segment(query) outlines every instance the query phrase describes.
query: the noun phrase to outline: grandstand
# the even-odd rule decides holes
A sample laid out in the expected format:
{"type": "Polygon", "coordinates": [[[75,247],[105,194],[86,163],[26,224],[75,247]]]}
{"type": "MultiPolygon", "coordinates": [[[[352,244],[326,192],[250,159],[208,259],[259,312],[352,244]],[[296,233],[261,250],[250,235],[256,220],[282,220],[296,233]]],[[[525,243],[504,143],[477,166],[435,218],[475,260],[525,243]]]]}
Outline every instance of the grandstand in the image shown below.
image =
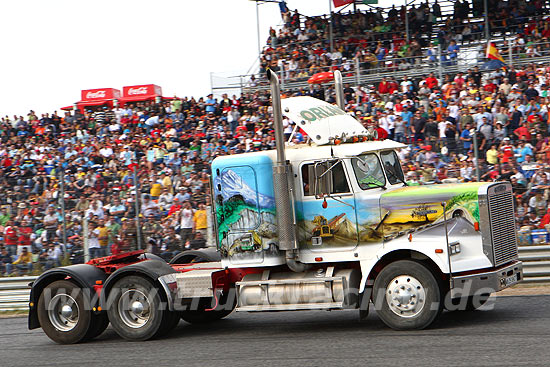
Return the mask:
{"type": "Polygon", "coordinates": [[[315,17],[309,17],[290,11],[290,22],[282,24],[276,33],[282,37],[271,37],[266,41],[255,73],[229,77],[225,74],[212,73],[212,90],[239,89],[246,91],[265,90],[269,87],[264,77],[270,58],[275,56],[282,86],[288,90],[297,90],[308,87],[307,80],[312,74],[337,68],[344,72],[344,81],[355,86],[364,86],[379,81],[383,77],[401,78],[404,74],[412,78],[424,76],[433,71],[441,78],[444,73],[464,72],[475,66],[482,67],[485,62],[485,48],[488,40],[494,43],[501,51],[509,66],[517,66],[533,62],[540,63],[549,61],[550,47],[547,37],[531,37],[529,28],[544,20],[548,12],[548,3],[541,1],[527,2],[525,7],[515,10],[513,3],[491,0],[487,1],[488,12],[497,16],[486,18],[484,10],[484,2],[475,0],[433,2],[419,1],[408,2],[408,8],[376,7],[357,1],[353,4],[336,9],[331,17],[327,14],[315,17]],[[342,54],[330,58],[330,63],[314,68],[294,68],[292,54],[308,49],[323,50],[317,54],[330,54],[331,44],[342,54]],[[296,37],[285,35],[300,30],[303,34],[310,22],[323,29],[322,35],[312,40],[300,40],[296,37]],[[450,60],[447,49],[451,40],[455,40],[460,48],[456,60],[450,60]],[[523,47],[513,47],[518,34],[523,34],[525,39],[523,47]],[[525,45],[532,42],[535,48],[541,51],[530,56],[525,45]],[[386,50],[382,59],[376,54],[378,43],[386,50]],[[277,39],[277,47],[273,48],[273,38],[277,39]],[[335,31],[329,32],[328,28],[332,24],[335,31]]]}

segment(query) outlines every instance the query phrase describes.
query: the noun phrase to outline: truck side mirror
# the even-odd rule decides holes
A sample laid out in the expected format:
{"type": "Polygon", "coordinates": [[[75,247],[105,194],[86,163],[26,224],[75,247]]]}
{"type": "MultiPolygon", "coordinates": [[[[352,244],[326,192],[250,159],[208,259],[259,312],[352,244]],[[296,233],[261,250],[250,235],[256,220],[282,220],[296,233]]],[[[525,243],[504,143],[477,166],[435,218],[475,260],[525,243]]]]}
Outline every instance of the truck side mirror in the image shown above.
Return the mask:
{"type": "Polygon", "coordinates": [[[310,179],[313,183],[309,185],[309,195],[313,195],[316,197],[320,197],[328,195],[333,192],[333,186],[332,165],[330,161],[321,161],[323,162],[318,162],[308,167],[308,172],[310,179]]]}

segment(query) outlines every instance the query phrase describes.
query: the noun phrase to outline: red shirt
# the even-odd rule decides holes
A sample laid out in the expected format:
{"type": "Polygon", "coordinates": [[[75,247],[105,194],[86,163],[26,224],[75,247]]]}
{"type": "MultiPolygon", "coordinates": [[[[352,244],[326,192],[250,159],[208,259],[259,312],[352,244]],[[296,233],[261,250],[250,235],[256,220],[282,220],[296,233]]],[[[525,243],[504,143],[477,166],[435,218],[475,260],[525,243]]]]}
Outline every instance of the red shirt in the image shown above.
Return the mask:
{"type": "Polygon", "coordinates": [[[178,204],[173,204],[170,208],[168,214],[168,216],[170,216],[176,212],[180,210],[181,210],[182,206],[178,204]]]}
{"type": "Polygon", "coordinates": [[[17,235],[17,229],[13,226],[9,226],[5,228],[4,233],[4,241],[6,245],[17,245],[18,236],[17,235]]]}
{"type": "Polygon", "coordinates": [[[528,128],[524,126],[522,126],[514,130],[514,133],[520,138],[518,139],[523,139],[530,140],[531,138],[531,134],[528,128]]]}
{"type": "Polygon", "coordinates": [[[388,133],[385,129],[381,127],[377,127],[376,129],[378,133],[378,140],[384,140],[388,138],[388,133]]]}
{"type": "Polygon", "coordinates": [[[398,90],[398,86],[397,83],[392,81],[393,82],[389,82],[388,85],[389,92],[390,94],[397,90],[398,90]]]}
{"type": "Polygon", "coordinates": [[[503,153],[502,161],[503,163],[508,162],[510,158],[514,156],[514,152],[512,146],[508,145],[506,145],[501,148],[503,153]]]}
{"type": "Polygon", "coordinates": [[[487,83],[483,88],[483,90],[488,92],[493,93],[495,92],[497,88],[495,84],[493,83],[487,83]]]}
{"type": "Polygon", "coordinates": [[[436,78],[434,77],[427,77],[425,81],[428,88],[432,89],[439,84],[436,78]]]}
{"type": "Polygon", "coordinates": [[[390,93],[389,92],[389,83],[386,81],[380,82],[378,89],[379,93],[384,94],[390,93]]]}
{"type": "Polygon", "coordinates": [[[30,237],[32,233],[32,229],[29,227],[23,227],[19,229],[18,246],[31,246],[31,239],[30,237]]]}

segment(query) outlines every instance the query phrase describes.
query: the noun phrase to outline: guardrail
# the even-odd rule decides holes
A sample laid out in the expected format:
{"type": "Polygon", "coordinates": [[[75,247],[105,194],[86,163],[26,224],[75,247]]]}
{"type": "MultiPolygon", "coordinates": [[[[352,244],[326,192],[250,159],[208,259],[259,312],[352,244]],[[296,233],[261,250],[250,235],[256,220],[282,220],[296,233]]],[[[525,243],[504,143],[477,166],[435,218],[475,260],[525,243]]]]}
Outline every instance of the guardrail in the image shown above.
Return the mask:
{"type": "Polygon", "coordinates": [[[28,309],[28,305],[30,292],[30,287],[27,285],[38,277],[32,276],[24,276],[22,277],[6,277],[0,278],[0,311],[7,311],[24,310],[28,309]]]}
{"type": "Polygon", "coordinates": [[[520,246],[519,249],[519,258],[523,261],[524,281],[527,283],[533,283],[550,282],[550,245],[548,244],[542,245],[520,246]]]}
{"type": "MultiPolygon", "coordinates": [[[[524,283],[537,283],[550,282],[550,244],[548,245],[542,245],[520,246],[519,251],[520,258],[523,262],[524,270],[524,283]]],[[[38,277],[32,276],[24,277],[6,277],[0,278],[0,312],[5,311],[26,310],[28,306],[30,287],[27,285],[38,277]]]]}

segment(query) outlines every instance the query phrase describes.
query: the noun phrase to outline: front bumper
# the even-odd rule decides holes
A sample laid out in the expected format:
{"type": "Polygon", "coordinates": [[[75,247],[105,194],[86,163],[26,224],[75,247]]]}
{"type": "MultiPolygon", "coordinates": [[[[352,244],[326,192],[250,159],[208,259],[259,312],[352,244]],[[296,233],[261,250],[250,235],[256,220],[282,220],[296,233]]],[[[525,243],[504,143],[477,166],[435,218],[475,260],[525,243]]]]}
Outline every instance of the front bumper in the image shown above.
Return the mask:
{"type": "Polygon", "coordinates": [[[468,275],[460,276],[453,276],[452,279],[453,288],[451,290],[451,297],[453,298],[494,293],[509,287],[518,283],[523,279],[523,267],[521,261],[516,261],[512,263],[491,271],[468,275]]]}

